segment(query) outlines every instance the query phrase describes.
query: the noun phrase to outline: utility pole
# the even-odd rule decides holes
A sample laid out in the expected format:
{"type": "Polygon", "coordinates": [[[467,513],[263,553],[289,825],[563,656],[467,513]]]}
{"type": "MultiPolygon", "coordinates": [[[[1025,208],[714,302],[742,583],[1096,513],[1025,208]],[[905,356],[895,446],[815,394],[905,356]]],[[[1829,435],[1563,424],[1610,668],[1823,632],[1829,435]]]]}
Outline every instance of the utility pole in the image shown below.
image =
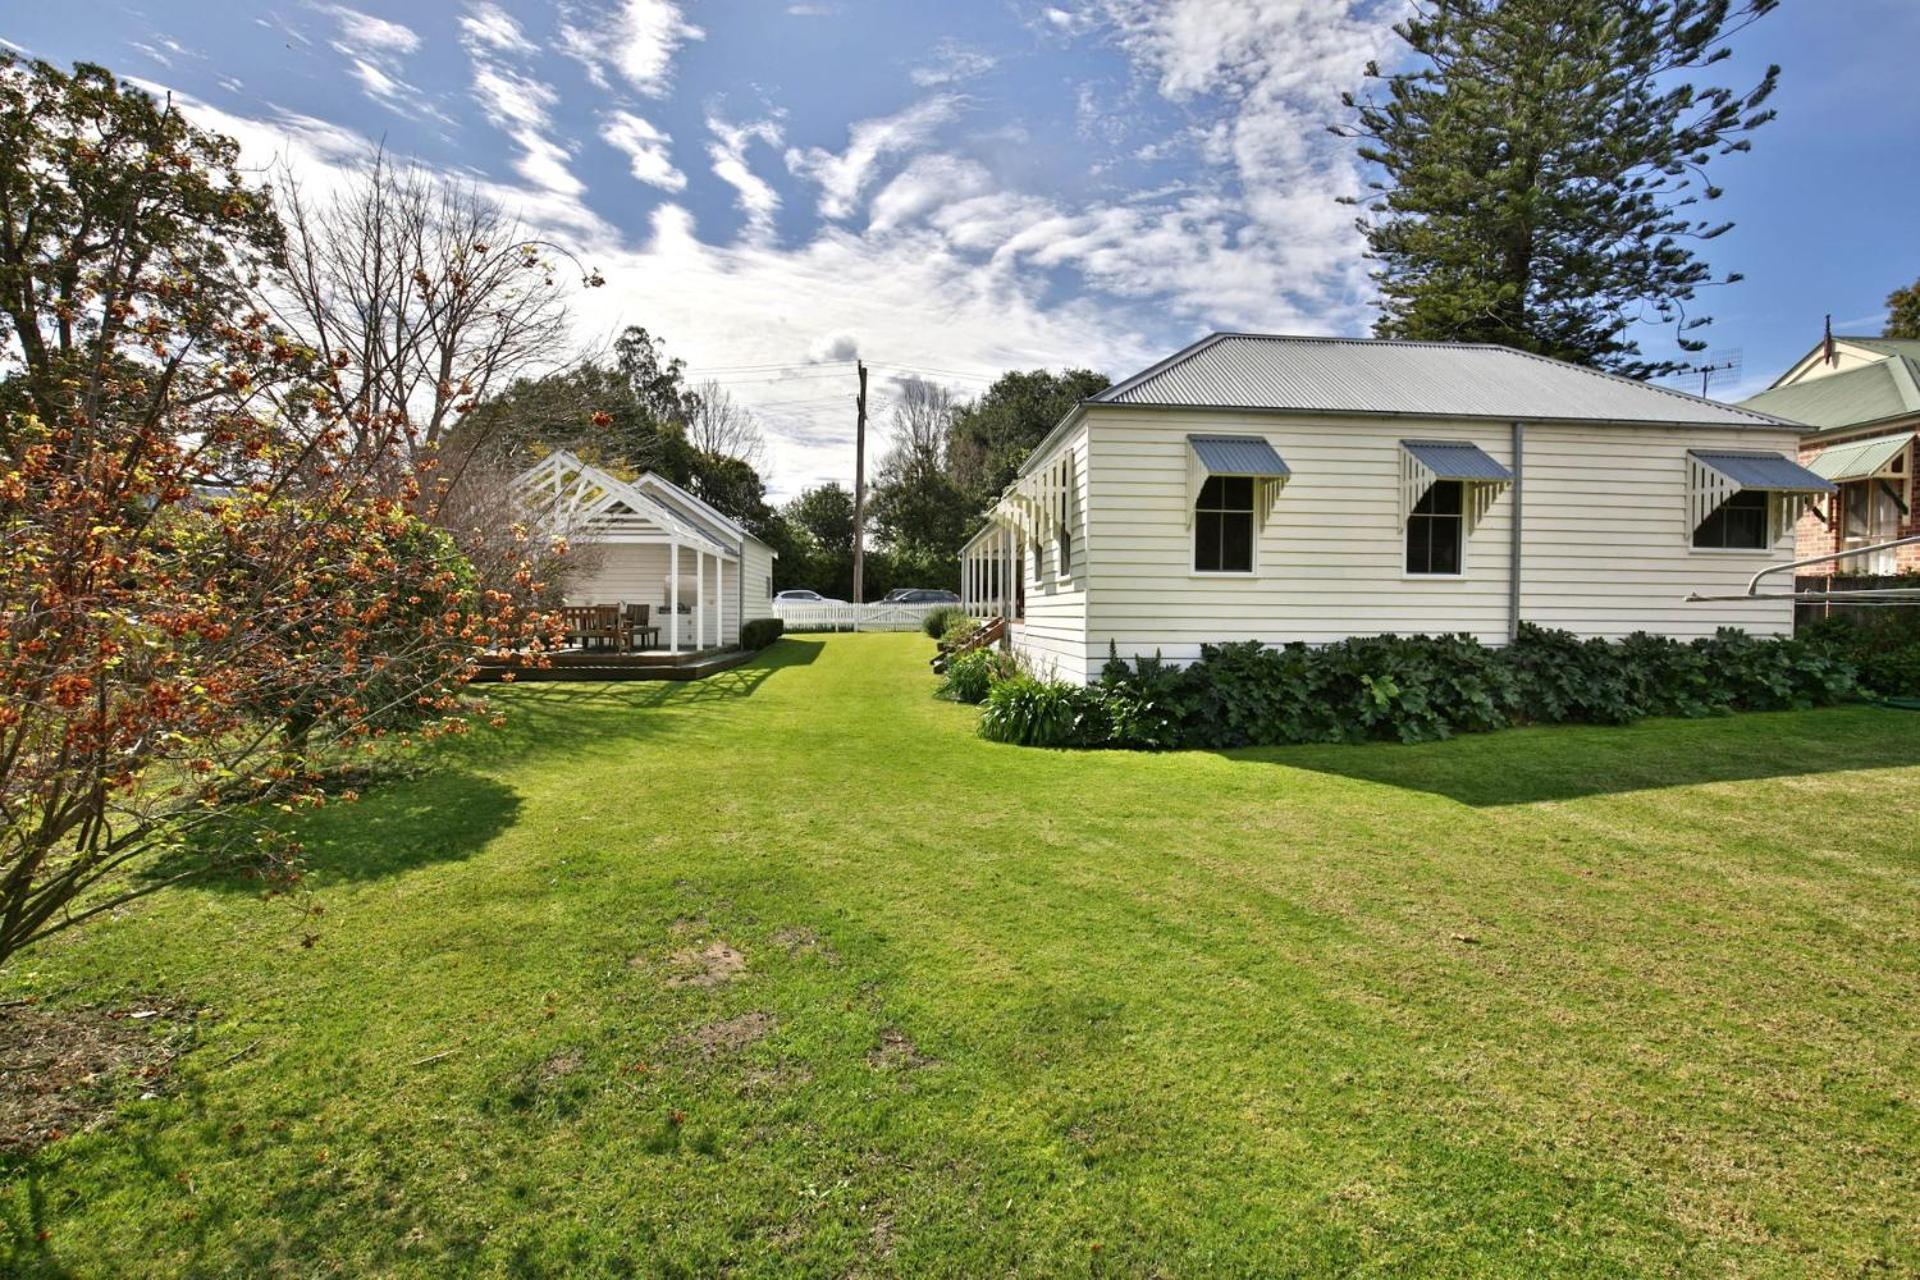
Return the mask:
{"type": "Polygon", "coordinates": [[[868,372],[863,361],[857,361],[859,385],[856,442],[856,467],[854,501],[853,555],[853,604],[864,603],[863,562],[864,558],[865,484],[864,463],[865,441],[867,418],[867,394],[868,372]]]}

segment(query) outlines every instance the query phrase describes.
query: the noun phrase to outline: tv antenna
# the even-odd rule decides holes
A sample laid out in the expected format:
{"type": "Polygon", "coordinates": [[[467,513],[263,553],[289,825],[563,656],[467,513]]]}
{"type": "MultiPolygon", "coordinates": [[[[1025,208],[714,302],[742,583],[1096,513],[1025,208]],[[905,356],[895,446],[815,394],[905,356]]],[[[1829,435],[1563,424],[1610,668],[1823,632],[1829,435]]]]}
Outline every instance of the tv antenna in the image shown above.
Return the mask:
{"type": "Polygon", "coordinates": [[[1696,374],[1701,378],[1699,394],[1704,397],[1708,396],[1712,378],[1717,374],[1737,374],[1742,366],[1742,350],[1737,348],[1706,353],[1701,361],[1683,367],[1675,373],[1675,377],[1690,377],[1696,374]]]}

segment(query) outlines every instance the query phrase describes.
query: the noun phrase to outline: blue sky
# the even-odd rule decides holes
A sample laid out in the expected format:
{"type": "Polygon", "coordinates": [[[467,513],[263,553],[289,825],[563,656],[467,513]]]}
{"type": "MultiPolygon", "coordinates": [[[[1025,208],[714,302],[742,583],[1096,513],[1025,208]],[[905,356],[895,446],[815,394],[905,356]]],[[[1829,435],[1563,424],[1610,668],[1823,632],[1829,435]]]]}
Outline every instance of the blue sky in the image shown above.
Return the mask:
{"type": "MultiPolygon", "coordinates": [[[[771,438],[771,480],[778,495],[851,472],[851,371],[835,360],[857,353],[874,366],[880,418],[892,378],[923,372],[969,395],[1004,368],[1085,364],[1120,376],[1213,328],[1359,334],[1372,320],[1365,263],[1340,196],[1363,180],[1348,146],[1325,132],[1369,57],[1392,60],[1398,0],[812,0],[603,0],[259,5],[198,0],[130,5],[79,1],[0,14],[0,39],[53,61],[93,60],[170,91],[206,123],[237,135],[253,164],[285,163],[316,191],[337,180],[372,141],[477,182],[605,273],[608,287],[581,296],[575,319],[583,343],[639,322],[757,411],[771,438]]],[[[1911,155],[1920,94],[1910,55],[1920,44],[1920,5],[1908,0],[1793,0],[1743,36],[1726,74],[1743,84],[1770,60],[1784,65],[1778,120],[1714,174],[1737,229],[1711,246],[1714,265],[1746,272],[1746,282],[1707,298],[1714,351],[1739,351],[1744,368],[1713,391],[1730,396],[1759,388],[1816,339],[1825,312],[1843,329],[1877,330],[1887,290],[1920,275],[1920,170],[1911,155]]],[[[1647,350],[1669,350],[1668,335],[1652,330],[1647,350]]]]}

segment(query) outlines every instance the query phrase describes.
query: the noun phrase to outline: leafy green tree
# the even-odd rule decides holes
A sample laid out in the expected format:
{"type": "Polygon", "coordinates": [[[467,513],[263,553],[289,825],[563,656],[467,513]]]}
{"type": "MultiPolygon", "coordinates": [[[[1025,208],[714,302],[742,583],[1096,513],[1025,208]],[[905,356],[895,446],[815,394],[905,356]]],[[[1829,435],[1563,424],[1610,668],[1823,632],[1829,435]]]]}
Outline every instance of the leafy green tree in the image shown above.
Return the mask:
{"type": "Polygon", "coordinates": [[[1366,73],[1384,83],[1381,97],[1344,95],[1357,118],[1334,132],[1362,140],[1358,154],[1380,172],[1358,204],[1383,302],[1375,333],[1384,337],[1494,343],[1637,376],[1655,376],[1685,367],[1682,361],[1643,358],[1632,328],[1643,321],[1670,324],[1683,351],[1705,348],[1693,334],[1711,321],[1692,307],[1701,288],[1738,281],[1737,272],[1717,279],[1695,249],[1733,224],[1699,217],[1696,207],[1723,194],[1706,174],[1713,159],[1750,149],[1749,135],[1775,115],[1763,106],[1775,89],[1780,68],[1771,66],[1749,90],[1695,85],[1691,77],[1729,57],[1731,37],[1776,7],[1778,0],[1616,0],[1588,5],[1553,0],[1422,0],[1396,29],[1414,56],[1411,67],[1385,75],[1372,63],[1366,73]]]}
{"type": "MultiPolygon", "coordinates": [[[[809,489],[788,503],[781,514],[785,546],[779,533],[767,540],[782,554],[775,567],[775,588],[806,587],[844,600],[851,600],[852,580],[853,498],[849,490],[835,482],[809,489]]],[[[869,550],[865,562],[865,583],[869,599],[876,599],[897,585],[914,585],[903,580],[892,555],[884,550],[869,550]]]]}
{"type": "Polygon", "coordinates": [[[1045,369],[1005,373],[954,418],[949,437],[947,465],[953,480],[981,513],[994,502],[1026,457],[1078,401],[1106,389],[1112,382],[1104,375],[1080,368],[1056,373],[1045,369]]]}
{"type": "Polygon", "coordinates": [[[1920,279],[1912,284],[1892,292],[1887,299],[1889,314],[1883,333],[1883,337],[1920,340],[1920,279]]]}
{"type": "Polygon", "coordinates": [[[628,477],[652,471],[687,489],[762,537],[778,518],[765,501],[765,481],[747,460],[701,449],[689,438],[688,425],[702,409],[699,395],[685,383],[683,361],[665,356],[664,344],[642,327],[630,325],[614,343],[612,363],[590,361],[538,378],[520,380],[470,413],[451,439],[454,452],[479,451],[521,466],[545,449],[565,448],[628,477]]]}

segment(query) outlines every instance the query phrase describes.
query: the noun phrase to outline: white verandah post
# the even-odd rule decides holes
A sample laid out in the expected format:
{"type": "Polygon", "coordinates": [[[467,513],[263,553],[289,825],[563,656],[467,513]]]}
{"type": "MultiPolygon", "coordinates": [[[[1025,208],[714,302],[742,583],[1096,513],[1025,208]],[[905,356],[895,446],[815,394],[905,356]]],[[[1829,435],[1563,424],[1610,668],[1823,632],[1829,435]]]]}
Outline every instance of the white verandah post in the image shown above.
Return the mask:
{"type": "Polygon", "coordinates": [[[679,649],[679,542],[673,539],[670,543],[670,563],[668,601],[670,651],[677,654],[679,649]]]}
{"type": "Polygon", "coordinates": [[[695,548],[695,599],[694,603],[695,641],[695,652],[706,649],[706,610],[705,606],[706,552],[695,548]]]}

